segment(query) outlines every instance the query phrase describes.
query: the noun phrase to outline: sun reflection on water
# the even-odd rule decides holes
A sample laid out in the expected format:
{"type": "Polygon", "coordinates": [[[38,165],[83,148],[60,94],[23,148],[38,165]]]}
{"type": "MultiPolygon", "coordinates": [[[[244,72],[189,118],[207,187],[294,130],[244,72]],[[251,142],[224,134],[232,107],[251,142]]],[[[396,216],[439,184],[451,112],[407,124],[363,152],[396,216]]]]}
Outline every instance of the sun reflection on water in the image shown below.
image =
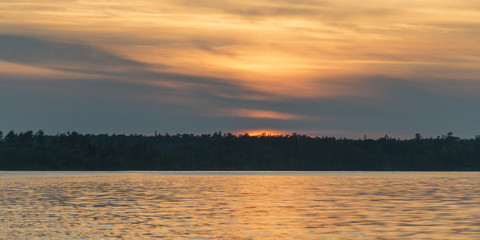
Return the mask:
{"type": "Polygon", "coordinates": [[[50,239],[69,238],[85,238],[92,239],[111,238],[134,239],[144,238],[241,239],[311,239],[321,237],[339,239],[477,239],[480,235],[479,223],[480,215],[479,173],[426,175],[410,174],[391,176],[387,174],[339,175],[296,174],[292,175],[252,173],[234,173],[216,174],[135,172],[133,173],[89,174],[79,175],[74,173],[51,175],[0,176],[0,239],[46,238],[50,239]]]}

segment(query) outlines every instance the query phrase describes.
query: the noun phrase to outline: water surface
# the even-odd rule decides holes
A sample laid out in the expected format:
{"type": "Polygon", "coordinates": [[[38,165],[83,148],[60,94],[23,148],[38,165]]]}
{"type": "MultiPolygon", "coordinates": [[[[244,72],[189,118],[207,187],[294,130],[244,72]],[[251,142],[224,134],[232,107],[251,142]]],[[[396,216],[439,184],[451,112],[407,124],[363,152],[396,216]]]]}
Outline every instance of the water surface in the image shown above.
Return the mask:
{"type": "Polygon", "coordinates": [[[0,239],[137,239],[141,238],[190,239],[394,239],[480,239],[480,173],[468,172],[303,172],[0,172],[0,239]]]}

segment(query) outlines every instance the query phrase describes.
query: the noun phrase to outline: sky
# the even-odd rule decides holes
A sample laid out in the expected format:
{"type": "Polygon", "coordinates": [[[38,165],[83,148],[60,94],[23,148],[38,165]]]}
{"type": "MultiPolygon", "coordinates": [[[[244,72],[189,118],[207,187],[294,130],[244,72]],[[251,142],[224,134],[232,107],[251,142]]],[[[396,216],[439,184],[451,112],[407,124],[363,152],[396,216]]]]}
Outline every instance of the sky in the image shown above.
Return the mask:
{"type": "Polygon", "coordinates": [[[215,0],[0,0],[0,131],[42,130],[50,134],[67,132],[124,134],[183,133],[199,134],[216,132],[289,134],[293,132],[313,136],[329,136],[354,138],[391,136],[397,138],[413,138],[417,132],[426,137],[437,137],[452,131],[456,137],[473,138],[480,133],[480,0],[354,0],[215,0]]]}

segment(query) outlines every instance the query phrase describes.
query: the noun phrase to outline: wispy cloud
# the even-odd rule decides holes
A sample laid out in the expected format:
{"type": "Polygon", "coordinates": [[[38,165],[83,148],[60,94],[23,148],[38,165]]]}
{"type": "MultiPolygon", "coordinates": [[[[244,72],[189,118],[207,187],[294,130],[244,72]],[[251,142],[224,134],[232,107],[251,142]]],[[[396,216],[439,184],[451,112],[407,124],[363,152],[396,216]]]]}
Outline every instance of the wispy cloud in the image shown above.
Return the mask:
{"type": "Polygon", "coordinates": [[[136,68],[144,66],[144,64],[118,56],[107,51],[85,44],[70,42],[55,41],[24,36],[12,35],[0,35],[0,60],[43,67],[65,70],[90,72],[101,71],[114,71],[120,69],[124,70],[130,68],[136,68]]]}
{"type": "MultiPolygon", "coordinates": [[[[480,22],[478,1],[425,1],[407,0],[403,1],[301,0],[194,1],[190,0],[157,1],[149,0],[127,1],[0,1],[0,79],[4,102],[17,98],[18,106],[3,105],[2,109],[15,110],[19,105],[31,110],[26,99],[32,96],[45,99],[56,96],[57,103],[52,100],[46,106],[57,106],[60,111],[67,111],[62,102],[91,103],[92,99],[114,109],[110,113],[130,120],[137,119],[123,112],[119,106],[130,106],[123,111],[138,112],[141,118],[153,119],[144,126],[164,125],[174,129],[269,129],[340,133],[381,132],[399,128],[399,135],[422,128],[433,132],[462,121],[460,129],[477,128],[472,120],[479,119],[475,106],[479,105],[480,22]]],[[[93,105],[93,113],[102,115],[102,110],[93,105]]]]}
{"type": "Polygon", "coordinates": [[[215,111],[221,116],[231,117],[244,118],[256,118],[267,119],[288,120],[306,120],[313,119],[312,117],[308,116],[288,113],[284,113],[275,111],[268,110],[246,109],[224,109],[215,111]]]}

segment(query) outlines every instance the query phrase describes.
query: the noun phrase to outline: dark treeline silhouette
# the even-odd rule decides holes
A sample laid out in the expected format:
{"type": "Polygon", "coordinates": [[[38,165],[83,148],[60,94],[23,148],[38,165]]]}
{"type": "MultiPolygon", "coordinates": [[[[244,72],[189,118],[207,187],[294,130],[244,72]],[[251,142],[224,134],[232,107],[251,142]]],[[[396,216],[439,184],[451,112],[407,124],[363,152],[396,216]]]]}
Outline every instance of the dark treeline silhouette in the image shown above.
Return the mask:
{"type": "Polygon", "coordinates": [[[473,139],[461,139],[450,134],[435,138],[422,138],[420,134],[409,140],[394,139],[387,136],[375,140],[366,138],[359,140],[329,137],[312,137],[296,134],[281,136],[262,135],[258,136],[224,134],[220,133],[198,135],[188,134],[144,136],[140,135],[109,135],[105,134],[95,135],[89,134],[85,135],[74,132],[70,132],[53,136],[45,135],[43,131],[17,133],[11,131],[6,134],[0,132],[0,170],[7,170],[313,170],[323,171],[340,170],[374,170],[415,171],[480,170],[480,136],[473,139]]]}

